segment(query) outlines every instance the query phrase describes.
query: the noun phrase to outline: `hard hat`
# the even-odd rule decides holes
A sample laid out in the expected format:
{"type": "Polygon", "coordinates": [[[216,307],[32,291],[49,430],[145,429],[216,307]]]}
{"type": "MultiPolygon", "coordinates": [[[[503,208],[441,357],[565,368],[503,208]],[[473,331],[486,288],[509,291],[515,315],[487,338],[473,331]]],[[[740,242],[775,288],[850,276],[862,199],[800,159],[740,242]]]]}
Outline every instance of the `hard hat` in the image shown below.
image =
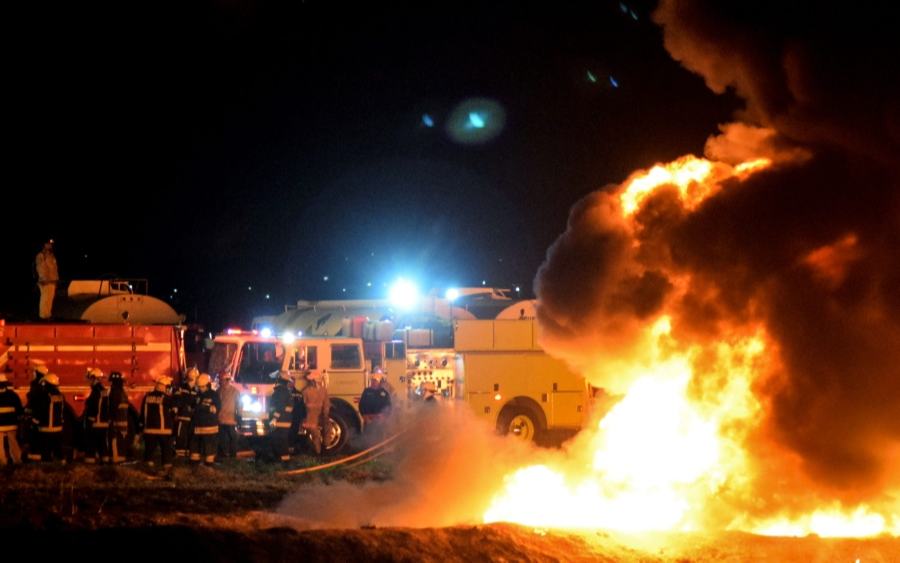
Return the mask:
{"type": "Polygon", "coordinates": [[[427,381],[422,383],[421,387],[423,391],[435,392],[436,390],[435,384],[431,381],[427,381]]]}
{"type": "Polygon", "coordinates": [[[205,373],[199,375],[197,379],[197,384],[199,387],[203,387],[207,386],[211,384],[211,379],[209,375],[205,373]]]}
{"type": "Polygon", "coordinates": [[[319,381],[322,379],[322,374],[319,370],[314,370],[309,372],[306,376],[306,380],[319,381]]]}
{"type": "Polygon", "coordinates": [[[377,381],[381,381],[384,379],[384,375],[382,371],[379,369],[372,373],[371,378],[372,380],[377,381]]]}
{"type": "Polygon", "coordinates": [[[110,373],[109,377],[110,381],[122,381],[124,378],[122,373],[118,371],[114,371],[110,373]]]}
{"type": "Polygon", "coordinates": [[[221,370],[218,374],[217,376],[219,380],[223,380],[225,379],[230,380],[232,379],[232,375],[225,370],[221,370]]]}
{"type": "Polygon", "coordinates": [[[199,370],[195,367],[191,367],[187,372],[186,375],[188,379],[192,380],[197,378],[200,374],[199,370]]]}
{"type": "Polygon", "coordinates": [[[293,379],[288,371],[281,370],[273,373],[274,376],[278,379],[286,381],[290,381],[293,379]]]}
{"type": "Polygon", "coordinates": [[[42,376],[46,376],[49,372],[49,368],[44,364],[36,364],[34,367],[34,371],[37,373],[41,374],[42,376]]]}
{"type": "Polygon", "coordinates": [[[171,385],[173,381],[171,377],[167,376],[160,376],[156,381],[155,383],[162,386],[167,387],[171,385]]]}
{"type": "Polygon", "coordinates": [[[59,377],[55,374],[49,373],[42,378],[47,384],[55,386],[59,386],[59,377]]]}
{"type": "Polygon", "coordinates": [[[87,369],[85,376],[85,378],[89,380],[92,379],[100,379],[104,376],[102,372],[99,368],[93,367],[87,369]]]}
{"type": "Polygon", "coordinates": [[[5,374],[4,373],[0,373],[0,384],[4,384],[8,383],[8,380],[5,374]]]}

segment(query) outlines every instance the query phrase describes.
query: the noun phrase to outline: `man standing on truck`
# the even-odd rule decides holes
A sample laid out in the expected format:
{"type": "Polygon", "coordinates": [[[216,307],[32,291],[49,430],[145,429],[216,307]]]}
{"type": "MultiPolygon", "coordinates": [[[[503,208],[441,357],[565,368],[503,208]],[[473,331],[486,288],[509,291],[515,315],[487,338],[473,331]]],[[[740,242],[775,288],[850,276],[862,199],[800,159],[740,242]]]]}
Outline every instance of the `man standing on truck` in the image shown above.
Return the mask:
{"type": "Polygon", "coordinates": [[[196,406],[193,411],[192,421],[192,435],[190,451],[190,458],[196,469],[202,463],[207,467],[212,468],[215,462],[219,429],[218,414],[221,409],[221,401],[218,394],[212,388],[212,381],[209,375],[204,373],[197,378],[198,393],[196,406]]]}
{"type": "Polygon", "coordinates": [[[174,412],[176,420],[175,435],[175,448],[176,456],[186,458],[190,455],[191,423],[194,407],[196,403],[198,393],[195,385],[200,374],[196,367],[191,367],[186,374],[186,379],[179,387],[175,393],[174,412]]]}
{"type": "Polygon", "coordinates": [[[109,425],[110,421],[109,404],[109,391],[102,384],[103,372],[98,368],[92,367],[87,370],[85,378],[89,380],[90,390],[89,397],[85,400],[84,419],[85,463],[90,464],[95,464],[99,461],[106,464],[110,461],[109,450],[109,425]]]}
{"type": "Polygon", "coordinates": [[[13,464],[18,464],[22,462],[20,449],[16,435],[18,430],[19,421],[24,411],[21,400],[16,392],[8,388],[9,383],[5,374],[0,373],[0,467],[7,464],[6,448],[8,447],[13,464]]]}
{"type": "Polygon", "coordinates": [[[274,386],[269,408],[269,422],[273,428],[271,437],[273,453],[282,463],[288,463],[290,459],[290,434],[293,417],[293,405],[294,399],[288,386],[291,380],[290,374],[286,371],[278,371],[276,382],[274,386]]]}
{"type": "Polygon", "coordinates": [[[306,376],[307,386],[303,388],[302,393],[307,411],[307,415],[303,425],[310,437],[315,454],[321,454],[322,448],[322,433],[320,428],[326,428],[329,421],[329,411],[330,403],[327,389],[323,381],[322,373],[317,370],[312,370],[306,376]]]}
{"type": "Polygon", "coordinates": [[[125,463],[131,453],[131,446],[128,442],[130,418],[130,401],[124,386],[124,378],[121,372],[115,371],[110,374],[111,387],[109,393],[110,425],[109,438],[111,457],[111,462],[115,464],[125,463]]]}
{"type": "Polygon", "coordinates": [[[35,270],[37,277],[37,281],[40,292],[39,315],[40,319],[50,319],[52,312],[52,306],[59,278],[56,258],[53,252],[53,247],[54,241],[51,239],[44,243],[42,250],[35,258],[35,270]]]}

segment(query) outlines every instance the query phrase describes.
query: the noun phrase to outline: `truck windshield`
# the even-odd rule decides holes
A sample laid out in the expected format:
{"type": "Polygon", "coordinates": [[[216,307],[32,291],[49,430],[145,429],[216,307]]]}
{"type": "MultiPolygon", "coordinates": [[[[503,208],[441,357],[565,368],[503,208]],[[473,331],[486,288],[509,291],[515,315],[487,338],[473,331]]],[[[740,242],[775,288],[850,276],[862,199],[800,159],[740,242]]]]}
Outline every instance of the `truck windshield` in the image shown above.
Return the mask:
{"type": "Polygon", "coordinates": [[[235,382],[242,383],[274,383],[271,374],[282,369],[285,351],[282,344],[275,342],[248,342],[243,345],[241,352],[240,363],[234,376],[235,382]]]}
{"type": "Polygon", "coordinates": [[[232,363],[235,354],[238,348],[236,343],[231,343],[215,342],[211,351],[208,363],[208,373],[215,375],[224,370],[228,370],[232,363]]]}

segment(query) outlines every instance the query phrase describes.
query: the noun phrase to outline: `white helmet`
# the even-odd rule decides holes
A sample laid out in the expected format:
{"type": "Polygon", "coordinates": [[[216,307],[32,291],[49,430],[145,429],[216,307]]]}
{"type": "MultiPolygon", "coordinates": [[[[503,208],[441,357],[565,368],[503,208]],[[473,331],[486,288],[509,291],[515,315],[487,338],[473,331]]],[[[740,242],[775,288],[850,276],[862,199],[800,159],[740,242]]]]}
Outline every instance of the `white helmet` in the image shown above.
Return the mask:
{"type": "Polygon", "coordinates": [[[199,375],[197,379],[197,385],[200,387],[205,387],[211,384],[211,379],[209,375],[205,373],[199,375]]]}
{"type": "Polygon", "coordinates": [[[48,373],[43,379],[47,384],[55,386],[59,386],[59,378],[56,374],[52,373],[48,373]]]}

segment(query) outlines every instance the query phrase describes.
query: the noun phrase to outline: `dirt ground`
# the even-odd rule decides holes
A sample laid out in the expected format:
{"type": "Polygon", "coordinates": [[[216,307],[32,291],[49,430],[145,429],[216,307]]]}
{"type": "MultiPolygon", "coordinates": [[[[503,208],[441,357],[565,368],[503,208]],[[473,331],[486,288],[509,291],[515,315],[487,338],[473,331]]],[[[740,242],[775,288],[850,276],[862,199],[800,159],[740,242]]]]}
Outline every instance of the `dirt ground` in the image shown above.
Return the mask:
{"type": "Polygon", "coordinates": [[[96,467],[78,463],[29,464],[5,468],[0,475],[0,536],[3,545],[27,545],[42,558],[102,551],[111,555],[118,549],[152,558],[156,549],[168,560],[269,562],[274,561],[457,561],[469,563],[480,561],[537,562],[565,561],[716,562],[726,561],[883,562],[900,561],[900,538],[889,536],[863,539],[773,538],[735,532],[712,534],[624,534],[602,530],[580,531],[550,530],[507,524],[479,524],[421,528],[360,526],[351,528],[316,525],[280,509],[286,497],[336,487],[358,487],[391,481],[391,467],[378,459],[350,467],[345,464],[314,470],[330,461],[300,456],[292,465],[293,474],[278,473],[282,467],[242,458],[226,461],[212,469],[194,470],[189,464],[178,464],[170,480],[140,463],[96,467]]]}

